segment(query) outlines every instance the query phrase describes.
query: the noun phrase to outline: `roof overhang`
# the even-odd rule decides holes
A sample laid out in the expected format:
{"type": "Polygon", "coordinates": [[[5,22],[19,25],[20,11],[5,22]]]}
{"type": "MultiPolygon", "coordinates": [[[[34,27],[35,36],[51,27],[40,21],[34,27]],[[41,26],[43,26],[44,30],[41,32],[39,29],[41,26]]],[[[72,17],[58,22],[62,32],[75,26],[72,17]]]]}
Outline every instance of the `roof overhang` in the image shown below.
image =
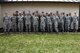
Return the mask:
{"type": "Polygon", "coordinates": [[[71,3],[80,4],[80,2],[76,2],[64,1],[0,1],[0,3],[23,3],[21,2],[26,3],[31,3],[29,2],[33,3],[31,2],[36,3],[71,3]]]}

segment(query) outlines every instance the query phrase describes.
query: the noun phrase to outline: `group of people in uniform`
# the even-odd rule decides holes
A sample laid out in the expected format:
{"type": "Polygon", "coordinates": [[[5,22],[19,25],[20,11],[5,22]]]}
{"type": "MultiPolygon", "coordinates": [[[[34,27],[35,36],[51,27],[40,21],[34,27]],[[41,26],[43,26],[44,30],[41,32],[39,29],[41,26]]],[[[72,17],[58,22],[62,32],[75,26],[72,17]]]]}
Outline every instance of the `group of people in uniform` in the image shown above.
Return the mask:
{"type": "Polygon", "coordinates": [[[5,16],[3,18],[3,26],[4,32],[10,32],[10,28],[13,32],[19,32],[17,31],[22,32],[51,32],[55,31],[56,33],[61,32],[68,32],[72,31],[77,32],[79,24],[78,25],[79,21],[79,18],[76,14],[75,12],[73,16],[72,17],[71,13],[67,14],[63,13],[65,12],[59,13],[57,10],[56,13],[51,13],[53,12],[49,13],[46,13],[42,11],[40,14],[38,11],[36,11],[32,13],[29,11],[27,13],[24,11],[21,13],[20,14],[17,10],[15,13],[14,12],[12,17],[8,16],[8,13],[5,13],[5,16]],[[11,29],[10,27],[11,25],[11,29]]]}

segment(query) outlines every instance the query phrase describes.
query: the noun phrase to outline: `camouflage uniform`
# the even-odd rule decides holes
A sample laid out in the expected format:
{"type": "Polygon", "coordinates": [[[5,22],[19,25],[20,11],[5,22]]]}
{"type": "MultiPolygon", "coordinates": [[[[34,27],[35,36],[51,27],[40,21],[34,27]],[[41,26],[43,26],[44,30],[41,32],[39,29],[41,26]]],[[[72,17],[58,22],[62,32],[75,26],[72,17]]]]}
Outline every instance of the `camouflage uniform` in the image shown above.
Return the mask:
{"type": "Polygon", "coordinates": [[[73,28],[76,32],[78,29],[78,19],[80,19],[76,16],[73,16],[73,28]]]}
{"type": "Polygon", "coordinates": [[[26,28],[26,32],[31,32],[31,17],[32,16],[28,15],[27,14],[25,22],[26,28]]]}
{"type": "Polygon", "coordinates": [[[24,17],[20,16],[18,18],[18,24],[19,32],[23,32],[23,18],[24,17]]]}
{"type": "Polygon", "coordinates": [[[34,32],[38,32],[38,16],[33,15],[33,28],[34,32]]]}
{"type": "Polygon", "coordinates": [[[58,31],[58,27],[59,17],[57,15],[53,18],[54,22],[54,28],[57,33],[58,33],[59,29],[58,31]]]}
{"type": "Polygon", "coordinates": [[[52,32],[52,24],[51,17],[50,16],[46,16],[47,20],[47,25],[48,31],[52,32]]]}
{"type": "Polygon", "coordinates": [[[70,18],[71,17],[67,16],[65,18],[65,27],[66,31],[69,31],[70,29],[70,18]]]}
{"type": "Polygon", "coordinates": [[[45,32],[45,27],[46,23],[45,25],[46,18],[43,16],[41,16],[41,20],[40,27],[42,32],[45,32]]]}
{"type": "Polygon", "coordinates": [[[15,32],[16,32],[16,17],[14,15],[11,20],[12,20],[12,31],[15,32]]]}
{"type": "Polygon", "coordinates": [[[9,32],[10,28],[10,21],[11,21],[10,17],[6,16],[4,17],[3,18],[3,27],[4,25],[3,29],[4,27],[4,32],[9,32]]]}

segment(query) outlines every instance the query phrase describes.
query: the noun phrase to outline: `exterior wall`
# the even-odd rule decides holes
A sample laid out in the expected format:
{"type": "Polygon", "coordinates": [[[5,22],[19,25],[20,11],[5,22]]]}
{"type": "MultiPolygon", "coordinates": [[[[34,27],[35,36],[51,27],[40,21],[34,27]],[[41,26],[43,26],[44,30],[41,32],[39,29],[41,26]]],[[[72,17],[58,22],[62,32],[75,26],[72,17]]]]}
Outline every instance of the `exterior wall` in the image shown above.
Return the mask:
{"type": "MultiPolygon", "coordinates": [[[[21,12],[25,10],[27,12],[29,9],[32,13],[33,12],[37,10],[40,12],[44,11],[45,12],[51,12],[55,13],[56,11],[68,13],[71,12],[73,14],[75,12],[77,12],[78,15],[79,11],[79,5],[78,4],[68,3],[33,3],[35,2],[31,3],[33,2],[29,3],[25,2],[27,3],[6,3],[2,4],[2,14],[4,17],[4,13],[7,12],[8,12],[8,13],[11,17],[13,12],[14,13],[17,9],[20,13],[21,12]]],[[[0,27],[2,24],[2,20],[0,23],[0,27]]]]}
{"type": "Polygon", "coordinates": [[[70,11],[72,13],[77,12],[78,13],[79,12],[79,8],[78,4],[74,4],[62,3],[63,4],[59,3],[12,3],[14,4],[10,3],[5,3],[7,4],[3,4],[3,11],[2,9],[3,13],[3,16],[5,12],[7,12],[11,15],[13,15],[11,14],[17,10],[21,12],[24,10],[26,11],[29,10],[32,12],[37,10],[41,12],[43,11],[48,12],[54,12],[55,14],[56,11],[69,13],[70,11]]]}

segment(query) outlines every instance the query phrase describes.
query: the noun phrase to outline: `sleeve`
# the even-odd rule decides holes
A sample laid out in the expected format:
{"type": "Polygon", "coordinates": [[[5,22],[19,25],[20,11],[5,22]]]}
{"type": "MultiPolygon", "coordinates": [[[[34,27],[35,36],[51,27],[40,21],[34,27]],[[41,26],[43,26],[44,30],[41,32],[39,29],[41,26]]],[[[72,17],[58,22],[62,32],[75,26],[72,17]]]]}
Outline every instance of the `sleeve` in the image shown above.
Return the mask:
{"type": "Polygon", "coordinates": [[[5,19],[5,18],[4,16],[3,19],[3,23],[5,19]]]}
{"type": "Polygon", "coordinates": [[[78,22],[79,21],[79,17],[77,17],[78,22]]]}
{"type": "Polygon", "coordinates": [[[46,18],[44,18],[45,23],[46,22],[46,18]]]}
{"type": "Polygon", "coordinates": [[[12,18],[14,17],[11,17],[11,21],[12,23],[12,18]]]}
{"type": "Polygon", "coordinates": [[[16,17],[16,23],[18,23],[18,21],[19,17],[16,17]]]}
{"type": "Polygon", "coordinates": [[[53,20],[53,17],[50,17],[51,21],[53,20]]]}
{"type": "Polygon", "coordinates": [[[59,18],[61,17],[57,17],[57,20],[59,23],[60,19],[59,18]]]}
{"type": "MultiPolygon", "coordinates": [[[[31,23],[33,22],[33,18],[32,15],[30,19],[31,23]]],[[[26,19],[25,18],[25,20],[26,20],[26,19]]]]}

